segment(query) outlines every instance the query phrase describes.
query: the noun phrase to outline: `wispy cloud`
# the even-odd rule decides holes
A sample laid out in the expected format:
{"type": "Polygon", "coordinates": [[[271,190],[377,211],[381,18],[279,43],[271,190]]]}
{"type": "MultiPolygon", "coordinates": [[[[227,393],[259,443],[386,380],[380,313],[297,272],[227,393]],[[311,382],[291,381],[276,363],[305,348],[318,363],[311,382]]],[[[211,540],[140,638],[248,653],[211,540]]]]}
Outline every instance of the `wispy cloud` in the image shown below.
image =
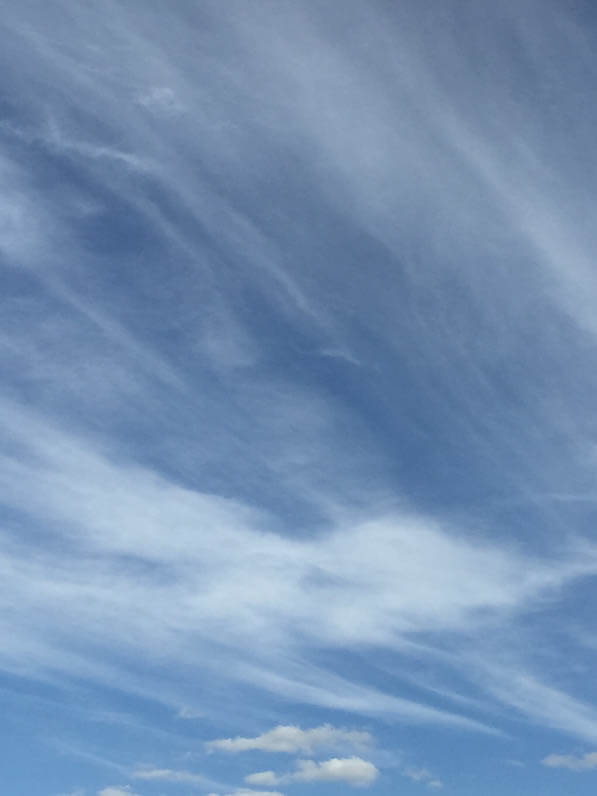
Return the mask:
{"type": "MultiPolygon", "coordinates": [[[[4,586],[13,596],[14,611],[28,618],[1,653],[6,662],[39,638],[31,619],[52,626],[52,616],[63,616],[60,646],[46,643],[36,656],[39,667],[52,666],[75,672],[79,658],[66,655],[65,634],[71,627],[73,651],[87,632],[108,649],[113,643],[152,654],[166,644],[179,659],[193,656],[193,639],[219,638],[233,649],[258,636],[263,653],[239,667],[222,649],[214,648],[213,672],[226,663],[226,675],[316,704],[376,712],[387,712],[417,720],[480,727],[474,720],[394,697],[325,674],[319,685],[307,668],[286,665],[286,672],[273,669],[279,650],[300,633],[310,645],[382,644],[400,647],[401,634],[428,631],[471,632],[482,623],[516,615],[595,568],[593,557],[572,548],[556,559],[534,559],[525,554],[461,537],[422,517],[398,513],[354,525],[341,523],[319,539],[298,540],[267,530],[272,518],[239,502],[186,489],[140,467],[119,463],[81,439],[4,403],[0,419],[19,456],[4,455],[0,490],[8,504],[46,527],[56,528],[64,544],[59,559],[50,550],[32,559],[28,545],[7,536],[3,561],[4,586]],[[35,481],[35,495],[26,487],[35,481]],[[98,567],[97,555],[107,563],[98,567]]],[[[333,742],[335,730],[323,728],[306,735],[293,728],[259,738],[221,741],[221,746],[252,748],[283,742],[306,751],[320,738],[333,742]]],[[[570,702],[570,728],[583,708],[570,702]]],[[[503,698],[511,701],[514,690],[504,686],[503,698]]],[[[522,700],[520,706],[534,713],[531,703],[522,700]]]]}
{"type": "Polygon", "coordinates": [[[187,719],[191,720],[201,718],[203,714],[200,711],[189,706],[183,706],[178,710],[177,717],[183,719],[187,719]]]}
{"type": "MultiPolygon", "coordinates": [[[[597,561],[589,497],[594,479],[597,285],[595,276],[594,31],[581,4],[509,0],[480,12],[473,3],[426,11],[420,3],[344,2],[340,11],[323,3],[176,3],[59,0],[52,8],[37,2],[8,2],[3,12],[0,46],[0,267],[2,271],[0,437],[0,586],[3,672],[69,688],[76,684],[162,703],[169,716],[200,719],[176,728],[210,751],[295,754],[308,758],[296,772],[252,774],[277,782],[328,781],[368,746],[369,732],[335,727],[397,721],[490,734],[515,733],[521,720],[592,742],[597,741],[597,713],[587,677],[575,679],[570,662],[592,669],[587,612],[597,561]],[[313,759],[321,749],[340,756],[322,763],[313,759]]],[[[199,784],[198,774],[175,768],[134,769],[122,766],[146,781],[199,784]]],[[[423,768],[399,768],[414,781],[437,788],[440,780],[423,768]]],[[[546,757],[567,768],[589,768],[590,755],[546,757]]]]}
{"type": "Polygon", "coordinates": [[[444,787],[442,781],[428,770],[424,768],[406,768],[404,771],[404,775],[408,778],[417,783],[423,784],[432,789],[440,789],[444,787]]]}
{"type": "Polygon", "coordinates": [[[109,786],[98,791],[96,796],[139,796],[139,794],[133,792],[130,786],[124,786],[109,786]]]}
{"type": "Polygon", "coordinates": [[[574,755],[550,754],[542,760],[544,766],[552,768],[566,768],[575,771],[585,771],[597,768],[597,752],[590,752],[579,756],[574,755]]]}
{"type": "Polygon", "coordinates": [[[212,784],[210,779],[199,774],[183,770],[179,770],[147,767],[137,769],[132,772],[132,777],[139,780],[154,781],[177,783],[203,786],[212,784]]]}

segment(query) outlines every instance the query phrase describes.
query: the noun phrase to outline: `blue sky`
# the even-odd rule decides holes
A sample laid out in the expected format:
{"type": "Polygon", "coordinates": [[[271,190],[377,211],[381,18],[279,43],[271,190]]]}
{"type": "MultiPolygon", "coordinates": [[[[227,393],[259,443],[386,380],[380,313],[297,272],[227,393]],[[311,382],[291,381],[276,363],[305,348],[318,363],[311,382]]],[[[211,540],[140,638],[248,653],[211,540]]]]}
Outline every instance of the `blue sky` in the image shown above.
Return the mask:
{"type": "Polygon", "coordinates": [[[468,796],[594,794],[597,776],[596,598],[597,388],[596,152],[597,24],[591,3],[578,0],[447,1],[135,0],[8,0],[0,18],[0,266],[2,276],[0,426],[0,529],[2,792],[26,796],[320,796],[440,793],[468,796]]]}

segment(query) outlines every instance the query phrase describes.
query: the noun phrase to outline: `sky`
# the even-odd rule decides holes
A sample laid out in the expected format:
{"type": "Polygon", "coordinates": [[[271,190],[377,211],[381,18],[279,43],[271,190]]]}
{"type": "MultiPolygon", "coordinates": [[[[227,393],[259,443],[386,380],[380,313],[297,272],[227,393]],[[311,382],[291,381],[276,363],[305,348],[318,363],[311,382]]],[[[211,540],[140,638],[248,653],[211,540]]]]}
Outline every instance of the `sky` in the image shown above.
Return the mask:
{"type": "Polygon", "coordinates": [[[597,16],[590,0],[170,0],[6,0],[0,19],[0,713],[3,793],[27,796],[420,796],[593,795],[597,784],[597,542],[595,530],[597,499],[597,148],[597,16]]]}

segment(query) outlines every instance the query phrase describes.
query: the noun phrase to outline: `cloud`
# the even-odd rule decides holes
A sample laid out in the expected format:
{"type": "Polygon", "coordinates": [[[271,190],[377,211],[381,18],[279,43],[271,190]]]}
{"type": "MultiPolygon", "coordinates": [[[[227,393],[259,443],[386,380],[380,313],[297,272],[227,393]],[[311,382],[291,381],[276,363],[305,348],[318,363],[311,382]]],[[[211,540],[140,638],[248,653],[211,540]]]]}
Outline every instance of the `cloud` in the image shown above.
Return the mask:
{"type": "Polygon", "coordinates": [[[180,783],[201,785],[205,785],[210,780],[202,775],[187,771],[181,770],[150,768],[141,768],[135,770],[131,775],[134,779],[138,779],[150,781],[162,781],[176,783],[180,783]]]}
{"type": "Polygon", "coordinates": [[[316,762],[312,760],[299,760],[297,764],[297,771],[282,775],[277,775],[272,771],[257,772],[246,777],[245,781],[250,784],[261,785],[274,785],[301,782],[305,783],[320,782],[343,782],[356,787],[364,787],[372,785],[379,775],[378,769],[370,762],[354,756],[349,758],[334,758],[321,762],[316,762]]]}
{"type": "MultiPolygon", "coordinates": [[[[355,683],[287,653],[298,636],[308,648],[322,644],[333,650],[378,643],[400,652],[408,634],[439,631],[474,633],[476,627],[524,612],[575,579],[596,569],[593,552],[571,546],[554,558],[540,558],[481,539],[467,537],[424,516],[396,511],[372,520],[332,515],[327,533],[301,540],[272,531],[272,516],[242,502],[184,487],[162,475],[124,461],[70,432],[6,401],[0,403],[0,426],[20,455],[4,454],[0,494],[14,510],[51,529],[66,543],[59,557],[49,548],[32,556],[27,541],[9,535],[0,561],[5,571],[4,586],[14,597],[15,612],[23,617],[1,654],[8,665],[33,645],[37,652],[28,659],[65,671],[78,671],[103,679],[109,665],[68,654],[69,642],[75,649],[86,636],[107,648],[143,650],[138,662],[169,648],[173,672],[180,662],[195,660],[194,645],[213,645],[215,657],[200,656],[215,678],[224,676],[309,703],[367,713],[403,716],[409,720],[489,730],[482,722],[454,712],[382,692],[364,683],[355,683]],[[34,629],[51,621],[58,612],[66,618],[61,645],[54,645],[34,629]],[[241,660],[232,651],[256,638],[260,639],[259,651],[241,660]],[[38,484],[34,494],[26,487],[32,482],[38,484]]],[[[364,736],[323,726],[309,732],[293,726],[258,738],[220,739],[212,748],[244,749],[277,746],[309,754],[315,742],[364,742],[364,736]]],[[[568,724],[586,734],[596,723],[589,710],[581,723],[581,705],[571,703],[568,724]]],[[[174,676],[167,697],[180,706],[187,694],[176,689],[174,676]]],[[[505,681],[497,691],[505,701],[514,698],[505,681]]],[[[543,704],[541,700],[519,700],[520,707],[543,704]]],[[[209,711],[209,692],[202,696],[209,711]]],[[[479,661],[471,669],[481,671],[479,661]]]]}
{"type": "Polygon", "coordinates": [[[476,660],[475,668],[480,681],[489,693],[494,693],[501,703],[512,706],[521,714],[532,718],[540,725],[559,729],[590,741],[597,741],[597,717],[593,708],[551,684],[540,679],[522,665],[512,665],[511,661],[502,659],[503,653],[496,652],[493,662],[476,660]]]}
{"type": "Polygon", "coordinates": [[[358,757],[354,756],[349,758],[332,758],[326,761],[320,762],[309,760],[302,760],[298,762],[299,769],[296,773],[289,775],[294,782],[344,782],[353,786],[369,786],[377,779],[379,772],[373,764],[358,757]]]}
{"type": "Polygon", "coordinates": [[[207,748],[212,751],[239,752],[255,750],[293,754],[298,753],[312,753],[320,748],[357,747],[367,746],[372,743],[372,737],[368,732],[347,730],[326,725],[304,730],[299,727],[291,725],[280,725],[267,732],[253,738],[240,737],[215,740],[207,743],[207,748]]]}
{"type": "Polygon", "coordinates": [[[200,711],[193,708],[185,705],[178,710],[177,716],[178,718],[190,720],[200,718],[204,715],[200,711]]]}
{"type": "Polygon", "coordinates": [[[348,1],[340,27],[323,4],[285,4],[250,15],[207,1],[201,11],[202,39],[183,3],[164,17],[159,4],[79,4],[64,0],[53,14],[37,3],[10,3],[3,18],[5,110],[27,118],[2,126],[0,246],[15,293],[1,319],[8,394],[28,409],[1,404],[1,492],[10,519],[2,533],[2,598],[10,604],[0,661],[4,669],[69,682],[81,677],[180,706],[199,688],[207,716],[273,697],[334,710],[487,731],[506,705],[515,715],[589,739],[597,739],[597,716],[590,699],[572,698],[550,683],[551,661],[532,640],[571,625],[557,610],[562,592],[596,571],[594,551],[562,537],[561,528],[592,529],[578,507],[548,506],[545,497],[593,482],[594,459],[583,458],[593,439],[595,280],[592,271],[594,197],[586,161],[595,124],[573,70],[582,68],[583,35],[558,4],[529,2],[527,16],[508,3],[480,26],[450,10],[450,36],[418,16],[417,3],[381,4],[370,14],[348,1]],[[422,658],[442,684],[457,674],[460,690],[485,702],[449,701],[449,688],[413,692],[401,674],[422,658]],[[383,693],[371,665],[351,668],[343,662],[369,649],[382,650],[397,676],[383,693]],[[538,82],[517,79],[510,46],[538,82]],[[510,658],[498,667],[489,639],[494,633],[510,658]],[[589,336],[580,336],[559,318],[562,307],[589,336]],[[307,367],[303,352],[320,352],[329,359],[307,367]],[[497,68],[470,70],[480,52],[497,68]],[[359,375],[333,358],[366,364],[359,375]],[[184,680],[192,665],[198,684],[184,680]],[[150,671],[159,660],[165,677],[150,671]]]}
{"type": "Polygon", "coordinates": [[[268,770],[260,772],[256,772],[245,777],[245,781],[249,784],[254,785],[272,786],[280,783],[281,777],[271,770],[268,770]]]}
{"type": "Polygon", "coordinates": [[[239,789],[229,793],[225,794],[211,793],[207,796],[285,796],[278,791],[261,791],[249,789],[239,789]]]}
{"type": "Polygon", "coordinates": [[[443,784],[440,779],[435,776],[428,770],[424,768],[408,768],[404,770],[403,774],[414,782],[424,784],[433,789],[439,789],[443,788],[443,784]]]}
{"type": "Polygon", "coordinates": [[[102,789],[97,792],[97,796],[138,796],[140,795],[134,792],[129,786],[109,786],[102,789]]]}
{"type": "Polygon", "coordinates": [[[543,765],[552,768],[566,768],[575,771],[585,771],[597,768],[597,752],[591,752],[580,756],[555,754],[551,754],[542,760],[543,765]]]}
{"type": "Polygon", "coordinates": [[[184,105],[178,100],[174,91],[170,88],[166,86],[155,86],[143,94],[140,94],[137,98],[137,102],[144,107],[154,113],[167,116],[177,115],[185,110],[184,105]]]}

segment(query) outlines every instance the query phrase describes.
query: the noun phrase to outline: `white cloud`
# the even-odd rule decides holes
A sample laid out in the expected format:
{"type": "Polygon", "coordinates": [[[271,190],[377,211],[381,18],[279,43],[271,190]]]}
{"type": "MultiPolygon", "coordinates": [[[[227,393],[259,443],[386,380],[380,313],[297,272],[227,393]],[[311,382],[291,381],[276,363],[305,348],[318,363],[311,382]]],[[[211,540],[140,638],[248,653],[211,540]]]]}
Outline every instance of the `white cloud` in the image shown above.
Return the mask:
{"type": "Polygon", "coordinates": [[[175,92],[170,87],[164,86],[155,86],[145,93],[138,96],[137,102],[141,105],[154,113],[167,116],[177,115],[185,110],[184,106],[176,96],[175,92]]]}
{"type": "Polygon", "coordinates": [[[143,768],[135,770],[132,774],[132,778],[151,781],[164,781],[169,782],[202,785],[209,781],[206,777],[198,774],[183,770],[164,769],[152,768],[143,768]]]}
{"type": "Polygon", "coordinates": [[[507,661],[500,660],[500,655],[496,654],[493,662],[475,660],[475,668],[480,680],[487,691],[495,694],[500,701],[513,707],[522,714],[532,718],[540,725],[559,729],[590,741],[597,741],[597,718],[591,705],[585,703],[550,684],[544,682],[520,665],[514,666],[507,661]]]}
{"type": "MultiPolygon", "coordinates": [[[[24,513],[53,539],[46,552],[8,540],[1,563],[7,596],[15,595],[15,618],[6,629],[2,662],[17,669],[25,657],[35,675],[50,669],[68,676],[84,670],[99,680],[124,678],[118,660],[143,661],[172,649],[170,682],[160,684],[162,697],[179,706],[185,698],[175,667],[205,656],[215,671],[309,703],[480,729],[481,722],[383,693],[304,664],[314,646],[350,649],[376,644],[398,653],[406,636],[464,632],[470,640],[479,627],[512,627],[512,620],[595,566],[571,550],[550,559],[458,531],[449,523],[403,509],[378,512],[379,500],[364,489],[358,498],[369,508],[359,521],[337,511],[337,493],[320,485],[314,504],[332,506],[321,535],[299,540],[268,532],[275,523],[239,502],[225,501],[130,464],[131,448],[120,458],[109,451],[110,440],[79,439],[40,427],[42,444],[22,433],[30,418],[5,432],[28,452],[24,461],[5,451],[1,489],[15,514],[24,513]],[[248,640],[259,639],[260,660],[235,663],[248,640]],[[102,665],[80,650],[87,637],[102,647],[102,665]],[[136,560],[148,565],[141,575],[123,562],[136,560]],[[56,616],[62,616],[60,644],[52,636],[56,616]],[[63,546],[62,558],[49,550],[63,546]],[[39,483],[38,495],[26,486],[39,483]]],[[[393,254],[401,254],[408,222],[399,203],[428,208],[438,230],[444,216],[451,233],[435,240],[450,281],[470,287],[466,266],[449,274],[450,261],[461,263],[450,236],[459,237],[459,212],[485,233],[483,218],[462,194],[476,195],[476,181],[467,177],[471,164],[557,278],[551,288],[575,316],[594,326],[594,290],[588,237],[567,224],[563,210],[575,190],[548,191],[559,164],[531,165],[542,153],[528,127],[491,139],[495,120],[486,126],[469,102],[470,124],[453,123],[444,110],[453,98],[434,89],[433,65],[412,54],[431,51],[403,38],[377,18],[362,16],[367,41],[401,45],[372,47],[365,68],[340,41],[326,41],[324,29],[296,4],[271,18],[265,36],[260,15],[228,14],[218,23],[217,4],[206,3],[205,14],[220,34],[214,41],[252,42],[244,68],[226,69],[228,53],[202,55],[184,14],[171,13],[168,26],[149,3],[140,28],[134,7],[107,15],[90,3],[70,15],[67,2],[56,15],[18,3],[7,10],[5,24],[25,62],[15,62],[15,91],[30,110],[58,105],[57,118],[101,119],[106,141],[96,140],[96,123],[86,131],[39,128],[55,155],[85,162],[91,186],[125,197],[163,239],[195,263],[205,258],[190,232],[167,221],[132,180],[152,176],[155,191],[188,212],[192,227],[212,230],[230,254],[241,252],[246,269],[289,315],[288,304],[322,328],[333,328],[333,319],[310,289],[311,275],[292,265],[260,227],[194,178],[189,161],[210,163],[215,173],[234,176],[234,185],[255,181],[243,164],[253,163],[258,142],[250,139],[240,97],[246,96],[263,124],[256,137],[279,142],[301,162],[300,142],[307,141],[308,162],[326,164],[319,185],[339,218],[350,214],[393,254]],[[435,139],[456,146],[467,168],[429,143],[418,119],[428,117],[435,139]],[[165,116],[184,107],[173,139],[161,136],[149,112],[165,116]],[[495,144],[516,139],[533,158],[497,153],[495,144]],[[214,80],[189,80],[188,63],[199,63],[214,80]],[[66,19],[73,30],[72,43],[62,47],[62,27],[66,19]],[[47,78],[41,91],[31,69],[47,78]],[[383,60],[389,52],[400,52],[400,60],[383,60]]],[[[0,247],[11,260],[44,263],[55,247],[49,230],[68,231],[61,204],[41,203],[37,185],[2,167],[9,190],[0,247]]],[[[533,680],[479,675],[479,661],[463,657],[467,672],[497,698],[530,718],[587,737],[597,737],[595,710],[533,680]]],[[[55,294],[128,353],[119,360],[119,372],[143,367],[176,391],[167,403],[178,407],[186,395],[176,371],[130,333],[116,312],[103,312],[80,293],[57,286],[55,294]]],[[[315,439],[331,423],[317,402],[279,400],[273,392],[263,414],[279,409],[275,435],[297,425],[301,432],[262,453],[267,462],[300,463],[278,471],[295,487],[322,451],[303,443],[306,417],[318,417],[315,439]]],[[[210,357],[238,367],[258,356],[231,317],[230,328],[207,328],[204,345],[210,357]]],[[[393,346],[397,337],[394,310],[384,326],[383,303],[370,305],[366,322],[393,346]]],[[[505,464],[495,452],[495,473],[524,456],[509,425],[501,437],[513,453],[505,464]]],[[[80,252],[70,240],[58,259],[78,263],[80,252]]],[[[141,663],[133,664],[127,686],[142,689],[141,663]]],[[[205,445],[205,460],[228,461],[233,458],[205,445]]],[[[445,389],[446,403],[467,409],[456,390],[445,389]]],[[[189,443],[191,459],[204,447],[201,433],[189,443]]],[[[334,334],[319,349],[337,352],[334,334]]],[[[580,218],[592,218],[591,204],[581,204],[580,218]]],[[[393,298],[396,286],[384,279],[383,292],[393,298]]],[[[342,294],[334,304],[360,305],[342,294]]],[[[225,427],[209,415],[204,427],[225,427]]],[[[502,307],[510,303],[492,295],[490,304],[502,307]]],[[[92,350],[105,383],[102,358],[92,350]]],[[[350,458],[337,444],[336,460],[350,458]]],[[[461,437],[463,456],[471,439],[461,437]]]]}
{"type": "Polygon", "coordinates": [[[301,760],[297,762],[297,771],[281,775],[277,775],[272,771],[257,772],[249,775],[244,779],[250,784],[263,785],[274,785],[301,782],[305,783],[320,782],[344,782],[352,786],[359,787],[370,786],[378,777],[379,771],[372,763],[361,758],[355,756],[347,758],[334,758],[321,762],[310,760],[301,760]]]}
{"type": "Polygon", "coordinates": [[[424,768],[406,768],[403,773],[407,777],[416,783],[424,784],[433,789],[440,789],[444,786],[440,779],[435,776],[428,770],[424,768]]]}
{"type": "Polygon", "coordinates": [[[239,789],[229,793],[225,794],[211,793],[207,796],[285,796],[278,791],[260,791],[249,789],[239,789]]]}
{"type": "Polygon", "coordinates": [[[133,792],[130,786],[109,786],[102,789],[97,792],[97,796],[139,796],[139,794],[133,792]]]}
{"type": "Polygon", "coordinates": [[[579,756],[571,755],[551,754],[542,760],[543,765],[554,768],[567,768],[574,771],[582,771],[591,770],[597,768],[597,752],[592,752],[579,756]]]}
{"type": "Polygon", "coordinates": [[[193,708],[185,705],[180,708],[177,714],[177,717],[183,719],[189,719],[189,720],[201,718],[203,715],[200,711],[193,708]]]}
{"type": "MultiPolygon", "coordinates": [[[[7,540],[0,561],[3,571],[2,588],[13,596],[15,616],[21,616],[1,653],[6,665],[35,647],[28,659],[65,671],[83,670],[96,677],[117,676],[105,660],[101,665],[69,651],[69,631],[74,651],[85,635],[108,648],[118,645],[143,653],[137,659],[171,650],[171,662],[196,660],[195,648],[214,642],[215,657],[200,656],[215,677],[225,675],[309,703],[366,713],[400,715],[412,720],[488,730],[479,721],[382,692],[310,665],[285,654],[286,645],[299,636],[307,644],[340,648],[377,643],[400,650],[404,634],[425,631],[473,631],[480,624],[514,616],[570,581],[597,568],[591,551],[562,550],[556,559],[540,559],[478,539],[464,537],[426,517],[397,512],[362,522],[340,515],[332,517],[330,532],[309,539],[294,539],[267,530],[272,518],[242,503],[188,489],[150,471],[119,462],[87,441],[50,425],[31,412],[0,403],[0,428],[25,455],[3,455],[0,494],[14,510],[22,511],[78,547],[75,553],[68,545],[58,558],[50,550],[32,555],[26,543],[7,540]],[[61,645],[54,645],[35,627],[50,626],[58,614],[64,617],[61,645]],[[257,633],[260,640],[259,656],[252,659],[225,652],[247,644],[257,633]],[[152,566],[140,572],[122,565],[123,557],[140,557],[152,566]]],[[[366,736],[325,727],[304,731],[296,727],[277,729],[256,738],[220,739],[211,747],[223,749],[278,748],[309,754],[317,743],[363,743],[366,736]]],[[[591,712],[571,703],[568,726],[597,734],[597,722],[591,712]]],[[[179,706],[188,695],[176,690],[174,675],[167,696],[179,706]]],[[[504,679],[503,700],[512,700],[512,690],[504,679]]],[[[520,706],[543,704],[525,699],[520,706]]]]}
{"type": "Polygon", "coordinates": [[[252,738],[239,737],[215,740],[207,743],[207,749],[229,752],[239,752],[251,750],[258,750],[293,754],[298,753],[311,753],[320,748],[360,747],[369,745],[372,741],[371,735],[367,732],[342,729],[327,724],[315,728],[303,730],[299,727],[291,725],[280,725],[267,732],[252,738]]]}
{"type": "Polygon", "coordinates": [[[377,779],[379,772],[373,764],[358,757],[354,756],[349,758],[333,758],[319,763],[311,760],[298,761],[299,770],[295,773],[290,775],[292,782],[345,782],[350,785],[357,786],[369,786],[377,779]]]}
{"type": "Polygon", "coordinates": [[[271,786],[279,784],[280,778],[274,771],[270,770],[260,772],[256,772],[245,777],[245,780],[248,784],[255,785],[271,786]]]}

